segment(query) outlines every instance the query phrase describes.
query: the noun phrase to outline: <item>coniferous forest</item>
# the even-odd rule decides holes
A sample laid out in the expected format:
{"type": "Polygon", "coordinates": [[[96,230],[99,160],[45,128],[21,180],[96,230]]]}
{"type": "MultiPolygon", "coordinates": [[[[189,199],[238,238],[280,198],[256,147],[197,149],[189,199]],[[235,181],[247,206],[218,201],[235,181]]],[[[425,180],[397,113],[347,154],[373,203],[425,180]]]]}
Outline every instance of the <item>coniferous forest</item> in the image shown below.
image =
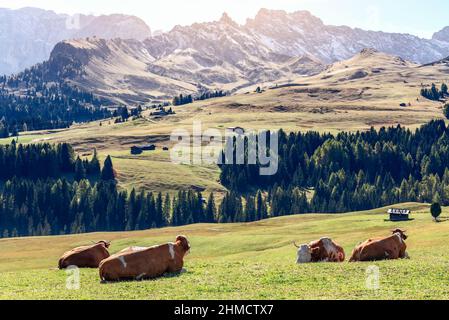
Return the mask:
{"type": "MultiPolygon", "coordinates": [[[[275,176],[260,176],[258,165],[222,165],[221,182],[231,190],[227,197],[239,200],[239,193],[250,199],[250,207],[254,208],[254,199],[261,198],[261,193],[265,193],[265,202],[259,210],[256,202],[256,211],[264,212],[267,205],[271,216],[312,212],[319,213],[336,213],[370,209],[407,201],[428,202],[438,202],[444,205],[449,205],[449,129],[442,120],[425,124],[415,132],[399,127],[383,128],[378,131],[372,129],[367,132],[347,133],[343,132],[335,136],[313,132],[285,134],[282,130],[279,135],[279,170],[275,176]]],[[[230,208],[220,213],[235,221],[235,212],[230,208]]],[[[262,217],[256,213],[257,218],[262,217]]]]}
{"type": "Polygon", "coordinates": [[[91,159],[81,159],[76,156],[71,146],[67,144],[18,145],[14,142],[7,146],[0,147],[0,237],[42,235],[52,235],[84,232],[137,230],[200,223],[249,222],[277,216],[308,213],[339,213],[370,209],[403,202],[435,202],[449,206],[449,129],[443,120],[429,122],[414,132],[401,126],[355,133],[321,134],[314,132],[287,134],[279,131],[279,170],[275,176],[259,176],[259,165],[221,165],[221,181],[230,191],[218,200],[212,192],[206,199],[199,191],[180,191],[174,196],[150,193],[133,189],[128,192],[118,187],[111,157],[107,157],[101,167],[95,151],[91,159]]]}
{"type": "MultiPolygon", "coordinates": [[[[52,70],[57,68],[53,65],[56,61],[49,61],[37,65],[18,74],[7,77],[0,75],[0,138],[16,136],[18,132],[49,129],[66,128],[75,122],[87,122],[111,117],[111,112],[103,106],[108,102],[63,81],[52,76],[52,70]]],[[[71,74],[76,72],[76,66],[68,66],[65,70],[71,74]]]]}
{"type": "Polygon", "coordinates": [[[430,89],[425,88],[421,89],[421,96],[422,96],[430,100],[437,101],[438,101],[445,98],[449,96],[448,87],[446,83],[442,83],[441,87],[439,90],[433,82],[430,89]]]}
{"type": "MultiPolygon", "coordinates": [[[[14,140],[10,145],[0,147],[0,237],[7,237],[66,234],[99,231],[118,231],[146,229],[174,225],[181,225],[199,222],[215,222],[215,207],[206,207],[201,194],[192,191],[181,192],[173,199],[166,195],[133,191],[129,192],[117,189],[116,175],[111,157],[106,158],[102,168],[95,151],[91,159],[79,159],[69,144],[43,144],[17,145],[14,140]]],[[[210,200],[214,204],[212,194],[210,200]]]]}

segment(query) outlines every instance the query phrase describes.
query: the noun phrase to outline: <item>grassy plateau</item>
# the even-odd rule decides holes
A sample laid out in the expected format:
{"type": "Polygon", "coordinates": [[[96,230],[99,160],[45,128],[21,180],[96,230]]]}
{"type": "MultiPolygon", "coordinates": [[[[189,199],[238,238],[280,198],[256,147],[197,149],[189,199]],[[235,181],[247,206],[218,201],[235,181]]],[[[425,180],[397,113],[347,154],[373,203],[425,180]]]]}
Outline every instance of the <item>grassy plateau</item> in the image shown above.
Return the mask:
{"type": "MultiPolygon", "coordinates": [[[[50,237],[10,239],[0,240],[0,299],[449,299],[449,222],[433,223],[427,204],[406,204],[398,206],[413,209],[413,221],[398,223],[386,222],[386,209],[335,215],[306,215],[282,217],[249,224],[199,225],[134,232],[105,233],[50,237]],[[97,270],[81,270],[81,285],[79,290],[67,290],[66,285],[67,274],[55,268],[62,253],[74,247],[103,239],[112,240],[111,254],[131,245],[146,246],[173,241],[178,234],[188,235],[192,245],[192,252],[185,260],[186,273],[176,276],[169,276],[153,281],[101,284],[97,270]],[[348,258],[355,245],[368,238],[386,235],[396,226],[406,229],[410,237],[408,241],[410,260],[358,263],[295,265],[296,250],[291,241],[306,243],[324,236],[331,237],[345,248],[348,258]],[[367,271],[372,266],[379,267],[379,289],[367,289],[367,271]]],[[[262,94],[248,88],[234,95],[173,107],[175,115],[158,119],[150,116],[150,110],[144,112],[143,118],[117,124],[109,120],[74,125],[69,129],[37,131],[20,133],[19,143],[69,142],[80,156],[88,158],[96,147],[101,160],[111,154],[120,187],[128,190],[132,188],[174,194],[180,190],[202,190],[204,195],[214,191],[218,200],[227,190],[219,181],[220,170],[217,166],[201,165],[177,165],[170,162],[170,151],[162,151],[162,147],[171,147],[170,134],[176,129],[186,129],[192,132],[193,121],[201,121],[203,130],[216,129],[223,133],[229,126],[242,126],[246,129],[282,129],[287,132],[314,130],[321,132],[359,131],[400,124],[412,130],[433,119],[443,119],[442,103],[423,99],[419,94],[422,87],[448,82],[449,66],[418,66],[384,54],[366,53],[331,66],[317,76],[291,79],[288,86],[264,84],[262,94]],[[130,146],[150,143],[157,145],[157,150],[136,156],[130,154],[130,146]],[[354,77],[362,72],[365,76],[361,79],[354,77]]],[[[12,139],[0,139],[0,144],[9,144],[12,139]]],[[[449,208],[445,208],[443,215],[449,216],[449,208]]]]}
{"type": "MultiPolygon", "coordinates": [[[[386,221],[386,208],[340,215],[309,215],[289,216],[248,224],[199,225],[134,232],[88,234],[67,236],[9,239],[0,240],[0,299],[210,299],[422,299],[449,299],[449,222],[433,223],[427,204],[405,204],[400,206],[413,209],[413,221],[396,223],[386,221]],[[70,248],[101,239],[112,240],[111,253],[131,245],[146,246],[173,241],[177,234],[184,234],[189,237],[192,247],[191,254],[185,258],[185,273],[150,281],[101,284],[97,270],[80,270],[81,283],[79,291],[66,289],[67,273],[55,268],[60,255],[70,248]],[[295,265],[296,251],[291,242],[306,243],[324,236],[329,236],[342,245],[349,257],[354,246],[370,237],[386,235],[395,227],[405,228],[410,237],[407,241],[410,260],[387,261],[371,263],[323,263],[303,265],[295,265]],[[379,269],[379,287],[376,291],[367,287],[367,269],[376,265],[379,269]]],[[[444,209],[443,215],[449,215],[449,209],[444,209]]]]}

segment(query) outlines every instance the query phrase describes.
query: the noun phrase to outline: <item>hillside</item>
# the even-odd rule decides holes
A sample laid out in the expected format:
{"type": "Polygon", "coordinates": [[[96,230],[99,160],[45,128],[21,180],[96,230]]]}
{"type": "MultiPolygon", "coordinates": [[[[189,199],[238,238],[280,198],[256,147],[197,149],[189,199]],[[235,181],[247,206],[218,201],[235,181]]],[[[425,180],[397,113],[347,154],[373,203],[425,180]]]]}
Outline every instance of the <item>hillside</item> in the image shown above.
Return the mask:
{"type": "MultiPolygon", "coordinates": [[[[447,273],[449,252],[446,241],[449,230],[448,222],[434,223],[430,216],[427,205],[405,204],[398,206],[412,209],[414,221],[398,223],[385,222],[386,209],[340,215],[310,215],[285,217],[248,224],[212,225],[195,225],[178,228],[121,233],[90,234],[44,238],[27,238],[0,240],[0,255],[5,258],[0,261],[0,299],[176,299],[346,299],[447,299],[449,295],[448,277],[447,273]],[[59,256],[68,249],[100,239],[112,240],[112,253],[131,245],[148,246],[173,240],[177,234],[184,234],[189,237],[192,247],[191,254],[185,258],[186,273],[153,281],[100,284],[98,270],[81,270],[81,290],[73,291],[65,289],[66,273],[55,269],[59,256]],[[370,237],[386,235],[395,227],[405,228],[410,237],[407,241],[411,260],[350,264],[327,264],[295,265],[296,251],[291,242],[305,243],[323,236],[330,236],[342,245],[349,256],[355,244],[370,237]],[[366,270],[371,265],[379,266],[379,290],[367,290],[366,285],[366,270]]],[[[443,213],[449,215],[446,208],[443,213]]]]}
{"type": "Polygon", "coordinates": [[[157,58],[151,54],[151,49],[141,41],[116,39],[112,40],[96,39],[67,40],[56,45],[50,56],[50,60],[61,67],[55,71],[55,75],[66,69],[64,61],[76,61],[81,71],[75,76],[72,75],[62,78],[86,90],[92,90],[95,94],[118,103],[137,104],[161,100],[171,100],[173,96],[183,93],[195,93],[217,89],[229,91],[242,87],[246,87],[261,82],[275,81],[281,79],[301,75],[316,74],[323,69],[322,63],[315,59],[306,56],[273,60],[268,57],[253,56],[251,52],[246,52],[241,62],[231,61],[225,57],[216,56],[212,53],[207,55],[195,49],[179,49],[165,56],[157,58]]]}
{"type": "MultiPolygon", "coordinates": [[[[225,190],[218,182],[219,172],[217,166],[179,166],[170,162],[169,153],[159,149],[170,144],[170,133],[175,129],[183,128],[191,131],[193,120],[202,122],[203,129],[216,128],[221,131],[230,126],[242,126],[247,129],[282,129],[288,132],[313,130],[321,132],[333,132],[367,130],[371,127],[394,126],[398,124],[414,129],[433,119],[443,119],[440,103],[424,99],[419,94],[422,84],[429,86],[433,82],[440,84],[448,79],[449,65],[443,61],[429,65],[422,66],[373,50],[365,50],[348,60],[335,63],[316,76],[293,78],[289,85],[263,84],[264,92],[254,93],[255,86],[226,97],[211,99],[173,108],[176,114],[156,120],[149,116],[150,111],[143,112],[145,118],[120,124],[104,120],[101,127],[98,122],[73,126],[67,130],[59,130],[22,133],[19,141],[28,142],[50,141],[55,142],[69,142],[82,154],[97,148],[102,158],[109,154],[114,157],[114,164],[118,170],[120,183],[128,189],[132,186],[142,187],[148,190],[174,193],[180,190],[199,187],[221,193],[225,190]],[[155,143],[160,151],[133,156],[128,153],[131,145],[155,143]],[[405,103],[407,107],[401,107],[400,103],[405,103]]],[[[3,143],[9,143],[11,139],[5,139],[3,143]]]]}

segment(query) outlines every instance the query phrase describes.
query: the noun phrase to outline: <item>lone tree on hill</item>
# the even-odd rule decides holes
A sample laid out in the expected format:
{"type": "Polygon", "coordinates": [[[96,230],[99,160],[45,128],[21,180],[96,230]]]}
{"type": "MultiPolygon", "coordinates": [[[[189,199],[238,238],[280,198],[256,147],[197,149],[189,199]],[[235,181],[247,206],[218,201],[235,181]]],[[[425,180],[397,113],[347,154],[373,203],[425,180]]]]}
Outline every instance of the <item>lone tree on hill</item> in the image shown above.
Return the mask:
{"type": "Polygon", "coordinates": [[[438,219],[442,212],[442,211],[441,207],[439,203],[434,203],[431,205],[431,209],[430,209],[432,216],[437,223],[438,221],[438,219]]]}

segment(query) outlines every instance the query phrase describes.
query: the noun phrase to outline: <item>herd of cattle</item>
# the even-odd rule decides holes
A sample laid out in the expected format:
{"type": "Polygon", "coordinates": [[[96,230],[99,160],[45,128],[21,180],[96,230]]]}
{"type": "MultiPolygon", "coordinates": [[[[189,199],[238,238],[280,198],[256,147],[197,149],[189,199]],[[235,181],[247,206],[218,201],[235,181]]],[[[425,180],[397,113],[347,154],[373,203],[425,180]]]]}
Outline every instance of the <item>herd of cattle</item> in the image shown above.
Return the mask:
{"type": "MultiPolygon", "coordinates": [[[[73,266],[81,268],[99,268],[100,277],[103,282],[127,280],[141,280],[157,278],[167,273],[177,273],[182,271],[184,263],[184,256],[190,252],[190,244],[185,236],[178,236],[174,242],[152,247],[129,247],[111,256],[108,250],[111,242],[101,241],[93,245],[76,248],[65,253],[59,260],[59,268],[63,269],[73,266]]],[[[387,260],[408,258],[405,231],[396,228],[389,237],[370,239],[358,245],[353,251],[350,262],[387,260]]],[[[345,262],[345,253],[343,248],[329,238],[324,238],[307,244],[297,246],[297,264],[317,262],[345,262]]]]}
{"type": "Polygon", "coordinates": [[[76,248],[65,253],[59,261],[59,268],[64,269],[70,266],[75,266],[79,268],[99,268],[100,277],[103,282],[110,281],[133,280],[142,280],[156,278],[168,273],[175,273],[183,271],[184,257],[190,250],[190,244],[185,236],[178,236],[174,243],[170,243],[152,247],[130,247],[122,250],[116,254],[110,255],[108,251],[111,242],[101,241],[93,245],[76,248]]]}
{"type": "MultiPolygon", "coordinates": [[[[406,241],[407,237],[404,230],[397,229],[392,231],[392,235],[386,237],[370,239],[358,245],[353,251],[349,261],[354,262],[402,259],[408,258],[406,241]]],[[[317,241],[299,246],[295,244],[298,249],[297,260],[298,264],[314,262],[345,262],[345,253],[343,248],[329,238],[323,238],[317,241]]]]}

